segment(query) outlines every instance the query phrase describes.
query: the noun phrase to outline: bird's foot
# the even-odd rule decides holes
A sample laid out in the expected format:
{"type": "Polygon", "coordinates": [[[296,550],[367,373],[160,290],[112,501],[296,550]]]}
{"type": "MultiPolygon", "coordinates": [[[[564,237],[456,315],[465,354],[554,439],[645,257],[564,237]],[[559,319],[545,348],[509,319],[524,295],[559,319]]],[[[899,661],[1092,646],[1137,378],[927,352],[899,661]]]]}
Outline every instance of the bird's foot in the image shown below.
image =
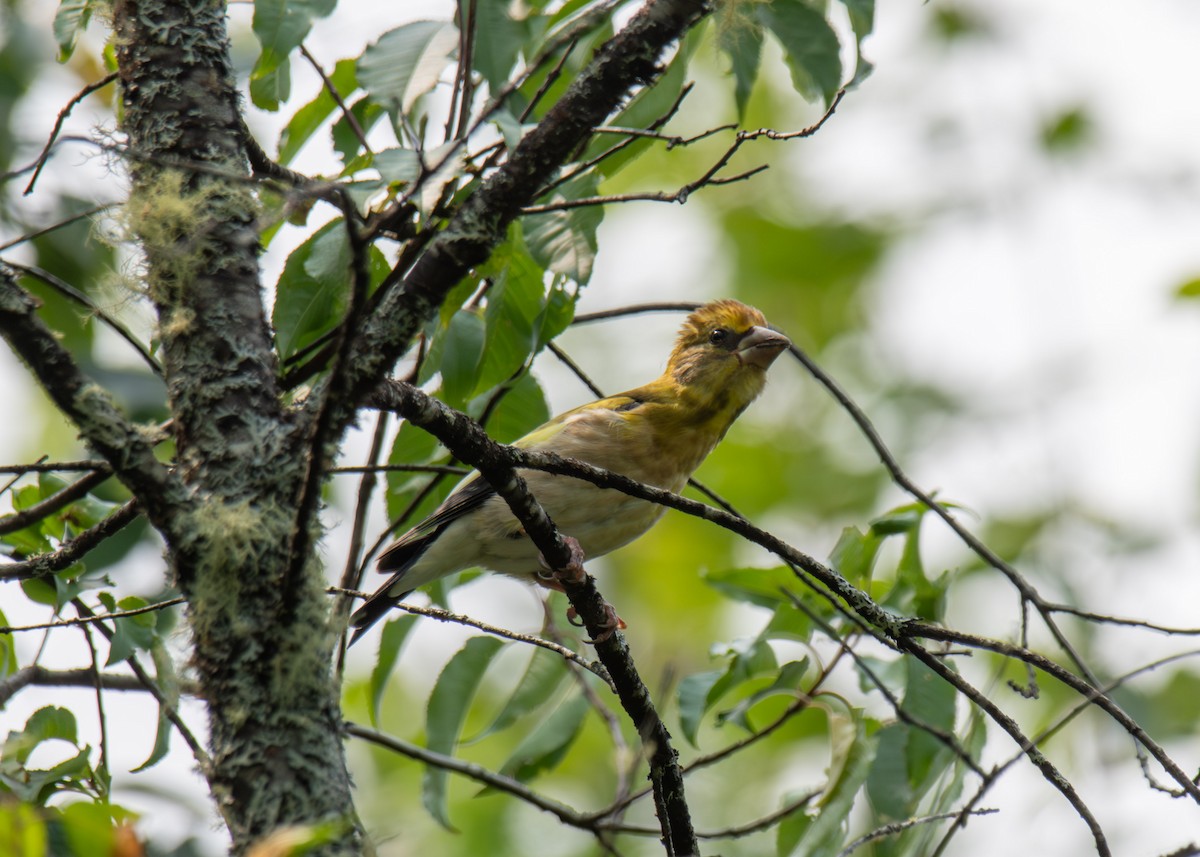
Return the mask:
{"type": "Polygon", "coordinates": [[[561,580],[565,579],[573,583],[582,583],[585,578],[585,572],[583,566],[585,555],[577,539],[564,535],[562,538],[570,553],[569,563],[562,570],[556,570],[551,567],[545,558],[539,552],[539,563],[543,571],[539,572],[537,576],[538,582],[544,587],[558,591],[563,591],[561,580]]]}
{"type": "MultiPolygon", "coordinates": [[[[593,645],[608,640],[616,630],[623,630],[627,628],[627,624],[622,620],[610,604],[605,603],[605,619],[600,627],[601,631],[595,638],[587,641],[593,645]]],[[[566,614],[569,623],[577,627],[584,627],[573,605],[568,607],[566,614]]]]}

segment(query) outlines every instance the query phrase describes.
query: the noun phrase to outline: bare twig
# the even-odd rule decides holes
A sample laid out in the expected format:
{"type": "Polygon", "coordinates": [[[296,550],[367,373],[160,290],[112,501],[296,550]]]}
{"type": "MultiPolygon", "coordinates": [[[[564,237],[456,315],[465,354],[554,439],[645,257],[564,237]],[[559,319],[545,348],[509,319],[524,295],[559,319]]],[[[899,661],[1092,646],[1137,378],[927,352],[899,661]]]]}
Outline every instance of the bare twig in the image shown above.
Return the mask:
{"type": "Polygon", "coordinates": [[[41,152],[35,161],[35,169],[23,194],[27,196],[32,192],[35,184],[50,156],[51,150],[65,121],[76,105],[80,103],[84,98],[115,81],[118,76],[116,72],[111,72],[99,80],[85,86],[71,98],[59,113],[48,139],[41,152]]]}

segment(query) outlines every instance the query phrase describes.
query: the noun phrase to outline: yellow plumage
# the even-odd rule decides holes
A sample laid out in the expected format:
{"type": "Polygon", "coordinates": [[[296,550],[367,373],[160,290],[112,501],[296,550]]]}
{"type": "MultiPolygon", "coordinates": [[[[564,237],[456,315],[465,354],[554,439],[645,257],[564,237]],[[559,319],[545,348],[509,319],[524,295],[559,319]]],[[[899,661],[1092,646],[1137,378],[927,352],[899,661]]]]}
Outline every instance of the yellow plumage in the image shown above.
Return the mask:
{"type": "MultiPolygon", "coordinates": [[[[555,453],[613,471],[658,488],[679,492],[740,414],[764,389],[766,369],[790,343],[785,336],[769,329],[761,312],[734,300],[712,301],[687,316],[662,376],[644,386],[564,412],[516,442],[518,447],[555,453]]],[[[351,618],[355,639],[412,590],[456,571],[476,566],[533,580],[542,568],[540,556],[502,499],[475,473],[468,476],[433,514],[402,536],[379,557],[379,570],[394,574],[351,618]]],[[[577,539],[586,557],[602,556],[642,535],[663,515],[664,507],[572,478],[535,471],[521,471],[529,487],[563,534],[577,539]]]]}

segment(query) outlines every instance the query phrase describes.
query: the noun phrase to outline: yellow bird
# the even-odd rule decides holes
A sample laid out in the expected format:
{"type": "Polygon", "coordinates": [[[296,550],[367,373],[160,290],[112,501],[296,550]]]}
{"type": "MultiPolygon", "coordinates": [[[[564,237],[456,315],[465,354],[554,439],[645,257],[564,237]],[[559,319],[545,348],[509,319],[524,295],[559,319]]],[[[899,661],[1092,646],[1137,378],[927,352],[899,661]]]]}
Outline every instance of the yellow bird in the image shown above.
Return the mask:
{"type": "MultiPolygon", "coordinates": [[[[704,305],[686,318],[662,376],[646,385],[566,411],[517,441],[517,447],[574,458],[665,490],[679,492],[736,419],[764,388],[767,369],[791,341],[768,327],[762,312],[734,300],[720,300],[704,305]]],[[[437,510],[387,548],[378,559],[378,569],[393,576],[352,615],[353,642],[413,590],[462,569],[478,567],[554,586],[538,576],[546,564],[504,501],[477,472],[468,475],[437,510]]],[[[531,491],[564,535],[575,538],[586,557],[602,556],[645,534],[662,515],[666,507],[566,476],[521,470],[531,491]]]]}

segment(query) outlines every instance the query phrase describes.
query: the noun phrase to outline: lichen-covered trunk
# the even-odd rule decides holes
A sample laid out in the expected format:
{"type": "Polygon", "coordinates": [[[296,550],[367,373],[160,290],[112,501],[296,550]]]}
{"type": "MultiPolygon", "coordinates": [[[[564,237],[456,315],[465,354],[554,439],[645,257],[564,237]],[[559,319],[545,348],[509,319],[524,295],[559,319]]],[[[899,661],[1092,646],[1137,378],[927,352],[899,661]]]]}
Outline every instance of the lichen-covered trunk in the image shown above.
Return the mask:
{"type": "Polygon", "coordinates": [[[248,179],[238,99],[230,67],[224,4],[213,0],[117,0],[113,14],[131,178],[127,223],[145,253],[145,286],[156,311],[176,447],[176,466],[187,495],[150,518],[166,539],[171,566],[187,602],[198,683],[209,712],[213,798],[230,829],[236,854],[281,828],[329,823],[338,833],[320,853],[359,853],[362,840],[354,815],[342,744],[337,683],[331,668],[333,641],[320,567],[315,558],[313,504],[300,501],[311,482],[307,427],[282,405],[257,268],[256,198],[248,179]]]}

